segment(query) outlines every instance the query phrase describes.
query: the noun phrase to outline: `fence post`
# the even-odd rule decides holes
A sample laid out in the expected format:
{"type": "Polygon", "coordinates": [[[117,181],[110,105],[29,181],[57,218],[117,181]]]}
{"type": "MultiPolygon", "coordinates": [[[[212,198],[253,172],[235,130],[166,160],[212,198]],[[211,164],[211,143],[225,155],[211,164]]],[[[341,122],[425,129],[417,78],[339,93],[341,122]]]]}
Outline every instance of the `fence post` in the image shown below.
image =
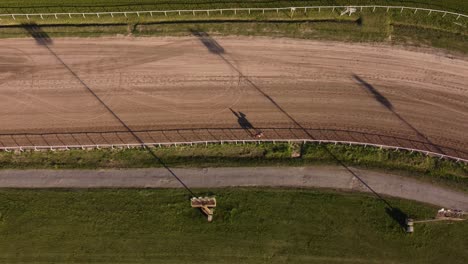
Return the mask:
{"type": "Polygon", "coordinates": [[[83,18],[86,18],[84,13],[82,13],[83,18]]]}
{"type": "Polygon", "coordinates": [[[40,14],[41,19],[44,19],[42,14],[40,14]]]}
{"type": "Polygon", "coordinates": [[[386,12],[388,13],[390,7],[387,7],[387,11],[386,12]]]}
{"type": "Polygon", "coordinates": [[[446,11],[442,17],[444,17],[448,14],[447,13],[446,11]]]}
{"type": "Polygon", "coordinates": [[[124,16],[127,17],[127,13],[125,12],[124,11],[124,16]]]}
{"type": "Polygon", "coordinates": [[[414,13],[415,15],[418,9],[416,8],[414,13]]]}
{"type": "MultiPolygon", "coordinates": [[[[71,13],[69,13],[69,18],[72,18],[71,13]]],[[[111,14],[112,14],[112,13],[111,12],[111,14]]]]}
{"type": "Polygon", "coordinates": [[[400,13],[402,13],[404,8],[405,7],[402,7],[400,13]]]}
{"type": "Polygon", "coordinates": [[[457,20],[459,19],[461,15],[458,15],[457,20]]]}
{"type": "Polygon", "coordinates": [[[139,11],[138,13],[137,11],[137,16],[140,17],[139,11]]]}
{"type": "Polygon", "coordinates": [[[376,7],[374,5],[373,10],[374,13],[376,8],[376,7]]]}

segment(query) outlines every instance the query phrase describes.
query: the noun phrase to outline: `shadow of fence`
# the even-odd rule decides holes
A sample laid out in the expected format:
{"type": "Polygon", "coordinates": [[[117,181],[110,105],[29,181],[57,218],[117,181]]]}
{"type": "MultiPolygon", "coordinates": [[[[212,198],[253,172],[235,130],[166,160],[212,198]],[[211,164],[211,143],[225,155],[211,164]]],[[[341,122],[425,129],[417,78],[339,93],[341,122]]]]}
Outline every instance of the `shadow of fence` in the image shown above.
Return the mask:
{"type": "MultiPolygon", "coordinates": [[[[339,129],[312,129],[306,128],[307,134],[300,128],[287,128],[255,127],[256,130],[262,131],[263,135],[262,139],[269,140],[293,140],[308,139],[311,134],[316,140],[345,141],[392,146],[404,148],[415,149],[443,154],[437,151],[441,148],[446,155],[457,157],[464,159],[468,159],[468,154],[462,142],[454,141],[448,146],[434,145],[427,142],[416,137],[404,137],[400,135],[385,134],[339,129]]],[[[0,147],[41,146],[91,145],[104,145],[135,144],[139,143],[132,134],[124,130],[102,132],[86,131],[59,133],[18,133],[4,134],[0,133],[0,147]]],[[[229,127],[221,128],[216,128],[161,129],[132,130],[144,143],[163,143],[205,141],[240,140],[250,140],[254,139],[251,132],[242,127],[235,128],[229,127]]]]}

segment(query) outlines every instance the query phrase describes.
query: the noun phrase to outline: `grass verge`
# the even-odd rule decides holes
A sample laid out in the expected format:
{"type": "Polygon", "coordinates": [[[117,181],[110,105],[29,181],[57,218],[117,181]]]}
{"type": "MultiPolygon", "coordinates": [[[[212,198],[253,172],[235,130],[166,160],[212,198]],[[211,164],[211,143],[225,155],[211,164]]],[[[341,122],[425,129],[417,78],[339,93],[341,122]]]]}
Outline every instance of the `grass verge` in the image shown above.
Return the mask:
{"type": "Polygon", "coordinates": [[[368,195],[355,193],[339,193],[323,190],[235,189],[195,190],[200,194],[216,195],[218,202],[213,223],[208,223],[203,215],[189,206],[188,196],[181,190],[0,190],[0,262],[5,263],[249,263],[328,263],[342,262],[359,263],[363,262],[414,263],[463,263],[468,258],[467,243],[468,221],[453,223],[444,222],[416,224],[414,235],[406,235],[396,220],[407,214],[416,219],[425,219],[435,216],[436,208],[418,203],[392,198],[387,200],[402,213],[397,215],[386,211],[382,202],[368,195]]]}
{"type": "Polygon", "coordinates": [[[291,13],[286,11],[282,12],[269,11],[264,14],[260,11],[249,13],[239,11],[236,15],[227,13],[217,14],[179,15],[175,14],[166,16],[132,15],[116,17],[88,17],[84,19],[80,17],[54,19],[54,17],[36,20],[18,19],[14,20],[2,19],[0,29],[0,38],[23,37],[29,37],[28,31],[24,29],[24,24],[36,23],[41,26],[41,30],[50,37],[91,37],[111,35],[160,36],[190,36],[193,29],[206,32],[215,35],[253,35],[277,37],[286,37],[362,42],[384,42],[396,44],[406,44],[420,46],[431,46],[464,53],[468,53],[468,45],[464,44],[468,41],[468,20],[464,18],[457,20],[456,17],[439,14],[429,15],[423,12],[415,14],[409,10],[402,13],[397,9],[387,13],[384,9],[375,11],[364,9],[363,11],[352,15],[340,16],[339,9],[334,12],[313,10],[309,11],[305,14],[299,11],[291,17],[291,13]]]}
{"type": "Polygon", "coordinates": [[[0,13],[22,13],[55,12],[107,12],[151,10],[201,9],[255,7],[281,7],[298,6],[361,5],[386,5],[409,6],[437,9],[442,9],[457,12],[468,12],[468,4],[466,1],[454,0],[350,0],[278,0],[274,1],[254,0],[244,0],[240,1],[226,0],[173,0],[169,1],[165,0],[102,0],[98,1],[92,0],[24,0],[20,1],[14,0],[2,0],[0,4],[0,13]]]}
{"type": "MultiPolygon", "coordinates": [[[[170,167],[215,167],[238,166],[301,166],[327,164],[338,164],[336,158],[348,165],[364,168],[382,170],[407,175],[460,190],[468,191],[468,165],[426,156],[422,154],[403,151],[395,151],[370,147],[324,144],[308,144],[302,145],[282,143],[267,143],[265,144],[247,144],[243,145],[227,144],[221,145],[215,144],[206,146],[202,145],[154,148],[150,150],[170,167]],[[301,157],[291,157],[298,153],[301,157]]],[[[0,167],[4,169],[94,169],[117,168],[138,168],[161,167],[161,163],[155,160],[148,149],[119,149],[81,150],[34,152],[0,152],[0,167]]]]}

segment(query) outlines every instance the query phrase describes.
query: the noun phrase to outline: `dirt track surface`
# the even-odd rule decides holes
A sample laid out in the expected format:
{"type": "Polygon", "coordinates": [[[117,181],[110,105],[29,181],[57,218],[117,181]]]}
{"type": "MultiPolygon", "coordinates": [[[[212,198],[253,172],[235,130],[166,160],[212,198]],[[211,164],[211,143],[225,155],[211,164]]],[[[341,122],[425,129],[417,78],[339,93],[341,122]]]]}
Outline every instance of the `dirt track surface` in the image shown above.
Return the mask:
{"type": "Polygon", "coordinates": [[[394,47],[308,41],[304,40],[234,37],[213,38],[203,35],[182,38],[135,38],[55,39],[44,45],[32,39],[0,39],[0,146],[115,144],[145,142],[164,142],[223,139],[252,139],[252,135],[261,129],[265,139],[330,139],[394,145],[432,151],[468,159],[468,59],[406,50],[394,47]]]}
{"type": "MultiPolygon", "coordinates": [[[[234,168],[208,168],[172,169],[185,184],[193,188],[215,188],[235,186],[307,187],[331,188],[366,192],[370,191],[355,177],[342,167],[330,166],[318,166],[314,167],[269,167],[247,168],[238,167],[234,168]]],[[[179,188],[183,186],[165,169],[104,170],[99,171],[95,170],[0,170],[0,187],[19,188],[103,188],[107,187],[114,188],[118,187],[127,188],[179,188]]],[[[459,192],[401,176],[353,168],[352,170],[378,193],[432,204],[444,207],[468,210],[468,194],[459,192]]]]}

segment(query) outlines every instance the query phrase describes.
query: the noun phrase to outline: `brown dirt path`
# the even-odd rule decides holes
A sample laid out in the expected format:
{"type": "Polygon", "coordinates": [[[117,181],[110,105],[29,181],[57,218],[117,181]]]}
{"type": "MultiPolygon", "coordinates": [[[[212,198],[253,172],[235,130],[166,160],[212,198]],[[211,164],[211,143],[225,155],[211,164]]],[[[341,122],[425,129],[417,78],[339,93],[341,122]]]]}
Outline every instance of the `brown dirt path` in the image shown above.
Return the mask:
{"type": "Polygon", "coordinates": [[[264,130],[265,138],[305,138],[347,140],[415,148],[468,158],[468,60],[462,57],[454,58],[441,54],[413,51],[395,47],[285,39],[195,36],[182,38],[109,38],[87,39],[54,39],[49,47],[57,56],[31,39],[0,39],[0,146],[84,144],[108,144],[131,143],[136,141],[95,97],[83,87],[83,82],[145,142],[157,142],[225,139],[249,139],[256,129],[264,130]],[[238,119],[230,109],[245,114],[245,120],[238,119]],[[74,75],[60,63],[59,58],[70,68],[74,75]]]}

